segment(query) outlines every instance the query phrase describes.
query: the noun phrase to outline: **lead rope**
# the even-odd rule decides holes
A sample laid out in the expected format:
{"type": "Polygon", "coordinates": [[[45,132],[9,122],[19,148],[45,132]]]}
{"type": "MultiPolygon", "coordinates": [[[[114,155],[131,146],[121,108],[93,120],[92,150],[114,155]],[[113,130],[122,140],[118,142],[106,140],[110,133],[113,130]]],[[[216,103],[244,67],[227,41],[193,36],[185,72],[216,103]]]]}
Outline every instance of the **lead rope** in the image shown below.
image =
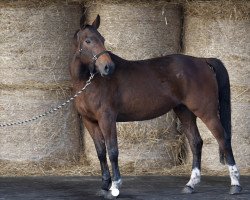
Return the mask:
{"type": "Polygon", "coordinates": [[[83,88],[65,102],[56,107],[52,108],[51,110],[47,111],[42,114],[35,116],[32,118],[26,120],[9,123],[6,123],[0,124],[0,127],[7,127],[17,125],[22,125],[27,123],[32,122],[46,116],[55,112],[61,109],[67,105],[71,102],[83,92],[87,87],[87,86],[91,84],[91,80],[94,78],[95,74],[91,73],[89,78],[86,82],[86,83],[83,88]]]}

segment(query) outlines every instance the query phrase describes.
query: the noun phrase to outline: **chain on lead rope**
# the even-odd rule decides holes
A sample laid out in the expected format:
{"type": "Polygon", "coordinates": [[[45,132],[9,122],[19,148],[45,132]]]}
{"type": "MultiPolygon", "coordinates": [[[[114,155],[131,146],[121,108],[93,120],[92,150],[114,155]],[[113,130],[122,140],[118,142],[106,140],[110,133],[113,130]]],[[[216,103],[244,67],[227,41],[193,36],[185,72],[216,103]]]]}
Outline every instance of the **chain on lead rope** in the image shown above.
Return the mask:
{"type": "Polygon", "coordinates": [[[86,83],[83,88],[65,102],[56,107],[53,108],[46,112],[45,112],[42,114],[35,116],[32,118],[26,120],[20,121],[15,122],[7,123],[0,124],[0,127],[7,127],[17,125],[22,125],[39,119],[55,112],[61,109],[67,105],[71,102],[83,92],[87,87],[87,86],[91,84],[91,80],[94,78],[95,74],[91,73],[89,78],[86,82],[86,83]]]}

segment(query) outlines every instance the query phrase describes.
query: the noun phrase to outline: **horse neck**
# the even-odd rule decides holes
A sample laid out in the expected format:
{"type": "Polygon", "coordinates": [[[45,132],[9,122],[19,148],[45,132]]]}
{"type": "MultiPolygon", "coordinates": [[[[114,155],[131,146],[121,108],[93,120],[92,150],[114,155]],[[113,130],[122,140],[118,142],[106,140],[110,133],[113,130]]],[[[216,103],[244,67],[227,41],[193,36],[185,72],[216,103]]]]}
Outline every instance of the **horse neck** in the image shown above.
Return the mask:
{"type": "Polygon", "coordinates": [[[90,75],[89,68],[88,70],[88,65],[82,64],[82,63],[78,57],[76,56],[74,56],[70,64],[70,74],[73,82],[85,81],[83,82],[87,81],[90,75]]]}
{"type": "Polygon", "coordinates": [[[126,64],[132,61],[126,60],[124,59],[116,55],[117,54],[110,53],[111,58],[114,63],[115,63],[116,67],[117,68],[118,68],[124,65],[124,66],[128,65],[126,64]]]}

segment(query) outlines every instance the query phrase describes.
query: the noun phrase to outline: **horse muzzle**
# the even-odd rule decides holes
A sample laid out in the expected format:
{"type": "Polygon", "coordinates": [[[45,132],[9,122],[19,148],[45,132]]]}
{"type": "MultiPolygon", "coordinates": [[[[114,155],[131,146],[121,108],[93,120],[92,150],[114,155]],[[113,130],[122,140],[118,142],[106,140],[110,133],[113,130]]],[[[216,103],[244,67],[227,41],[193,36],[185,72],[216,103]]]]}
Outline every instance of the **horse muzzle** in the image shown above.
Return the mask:
{"type": "Polygon", "coordinates": [[[112,75],[114,71],[115,67],[115,64],[113,62],[109,62],[111,63],[106,64],[103,69],[104,70],[100,70],[100,74],[103,76],[105,76],[112,75]]]}
{"type": "Polygon", "coordinates": [[[105,50],[96,55],[94,55],[92,59],[93,59],[96,67],[96,71],[98,71],[102,76],[106,76],[110,75],[114,72],[115,66],[115,65],[111,59],[109,53],[110,52],[105,50]]]}

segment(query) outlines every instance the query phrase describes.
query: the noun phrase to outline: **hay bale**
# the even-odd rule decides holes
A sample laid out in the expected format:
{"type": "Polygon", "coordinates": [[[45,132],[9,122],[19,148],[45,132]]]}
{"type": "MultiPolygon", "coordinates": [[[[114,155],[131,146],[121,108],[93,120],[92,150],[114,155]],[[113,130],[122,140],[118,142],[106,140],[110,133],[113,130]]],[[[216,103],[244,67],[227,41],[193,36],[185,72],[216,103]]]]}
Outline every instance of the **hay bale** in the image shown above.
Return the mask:
{"type": "Polygon", "coordinates": [[[165,1],[157,1],[157,2],[149,0],[133,1],[117,1],[107,0],[103,1],[98,0],[94,1],[85,1],[86,13],[87,20],[89,23],[93,21],[98,13],[101,17],[101,22],[100,31],[106,40],[106,47],[116,54],[121,56],[126,59],[140,60],[169,54],[179,52],[180,48],[180,42],[182,21],[182,11],[180,6],[168,3],[165,1]]]}
{"type": "MultiPolygon", "coordinates": [[[[184,38],[184,52],[187,54],[204,57],[216,57],[222,60],[228,70],[231,82],[232,100],[232,144],[236,160],[236,161],[241,169],[249,168],[250,160],[250,151],[249,147],[250,141],[250,128],[249,124],[250,108],[249,96],[250,76],[249,66],[250,62],[249,51],[250,53],[250,21],[249,19],[250,1],[209,1],[201,2],[195,1],[186,4],[184,26],[185,31],[184,38]]],[[[199,122],[199,128],[204,141],[202,165],[210,169],[226,169],[221,165],[219,164],[218,145],[213,136],[201,122],[199,122]]]]}
{"type": "Polygon", "coordinates": [[[18,2],[8,1],[9,3],[0,2],[0,49],[1,53],[0,58],[0,65],[1,69],[0,76],[0,84],[9,85],[31,85],[56,83],[69,85],[67,81],[70,79],[68,68],[68,62],[71,44],[71,39],[74,32],[79,26],[79,19],[81,15],[81,9],[79,5],[67,5],[63,2],[56,3],[56,1],[16,1],[18,2]]]}
{"type": "MultiPolygon", "coordinates": [[[[66,162],[72,160],[76,160],[79,156],[80,147],[78,120],[75,113],[72,108],[72,104],[65,109],[52,114],[35,122],[24,125],[1,128],[0,153],[0,160],[17,161],[25,161],[30,162],[32,161],[43,162],[47,161],[53,163],[66,162]]],[[[35,115],[43,113],[52,106],[52,107],[57,105],[57,103],[62,102],[71,92],[67,91],[25,90],[0,90],[0,122],[4,121],[9,122],[14,120],[17,121],[21,121],[32,118],[35,115]]]]}
{"type": "MultiPolygon", "coordinates": [[[[100,14],[101,20],[100,32],[106,39],[106,47],[114,53],[126,59],[133,59],[133,60],[150,58],[178,52],[180,47],[182,11],[180,6],[170,4],[164,1],[135,1],[87,1],[85,5],[87,22],[90,23],[94,20],[97,14],[100,14]]],[[[118,138],[120,153],[119,160],[123,173],[133,173],[137,174],[141,172],[148,172],[155,170],[163,169],[163,167],[171,167],[179,164],[179,157],[181,150],[182,141],[176,129],[176,118],[173,112],[168,113],[168,114],[156,119],[142,122],[122,123],[118,123],[118,138]]],[[[93,167],[93,169],[99,168],[94,146],[89,134],[84,134],[86,158],[93,167]]]]}
{"type": "MultiPolygon", "coordinates": [[[[68,61],[70,50],[72,36],[74,32],[79,26],[79,19],[81,15],[81,7],[77,4],[67,4],[67,1],[5,1],[0,1],[0,49],[1,53],[0,58],[0,122],[8,122],[32,118],[35,115],[43,113],[52,107],[58,105],[67,99],[71,95],[68,68],[68,61]]],[[[0,129],[0,160],[9,161],[13,162],[13,167],[18,166],[18,162],[43,162],[60,164],[79,159],[81,146],[79,139],[79,124],[76,113],[72,105],[63,110],[31,124],[20,126],[16,126],[0,129]]]]}

